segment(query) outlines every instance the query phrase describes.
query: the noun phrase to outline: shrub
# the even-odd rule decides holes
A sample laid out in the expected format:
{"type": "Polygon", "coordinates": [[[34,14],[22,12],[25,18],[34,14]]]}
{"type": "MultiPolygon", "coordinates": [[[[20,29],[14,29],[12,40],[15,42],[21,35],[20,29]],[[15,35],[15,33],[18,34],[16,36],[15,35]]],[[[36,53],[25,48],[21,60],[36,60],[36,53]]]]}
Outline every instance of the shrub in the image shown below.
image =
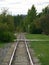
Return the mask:
{"type": "Polygon", "coordinates": [[[0,41],[7,42],[13,41],[14,37],[13,33],[9,32],[2,32],[0,36],[0,41]]]}
{"type": "Polygon", "coordinates": [[[13,41],[14,37],[13,33],[9,31],[8,32],[8,28],[7,24],[0,23],[0,41],[4,42],[8,42],[13,41]]]}

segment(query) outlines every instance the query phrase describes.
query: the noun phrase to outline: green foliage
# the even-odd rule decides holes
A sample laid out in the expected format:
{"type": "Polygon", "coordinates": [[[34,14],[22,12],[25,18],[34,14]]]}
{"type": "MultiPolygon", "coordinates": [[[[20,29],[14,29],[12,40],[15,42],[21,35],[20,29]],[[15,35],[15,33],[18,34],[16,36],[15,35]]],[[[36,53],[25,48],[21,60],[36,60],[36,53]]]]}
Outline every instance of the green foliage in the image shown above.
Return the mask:
{"type": "Polygon", "coordinates": [[[13,32],[15,29],[14,23],[14,19],[13,16],[9,15],[7,15],[7,24],[9,28],[9,31],[13,32]]]}
{"type": "Polygon", "coordinates": [[[32,23],[30,27],[30,33],[33,33],[34,34],[36,30],[36,27],[34,23],[32,23]]]}
{"type": "Polygon", "coordinates": [[[28,23],[29,21],[30,23],[34,21],[33,20],[36,18],[36,10],[34,4],[30,10],[28,10],[28,17],[27,15],[28,19],[28,23]]]}
{"type": "Polygon", "coordinates": [[[42,12],[41,12],[37,15],[35,6],[33,5],[31,9],[27,11],[29,12],[28,13],[24,21],[25,21],[24,25],[25,31],[26,29],[26,32],[37,34],[41,34],[41,33],[45,34],[49,34],[49,7],[48,6],[43,9],[42,12]]]}
{"type": "Polygon", "coordinates": [[[4,42],[8,42],[13,41],[14,37],[14,35],[10,32],[5,32],[3,31],[0,35],[0,41],[4,42]]]}
{"type": "MultiPolygon", "coordinates": [[[[33,33],[30,31],[33,31],[29,29],[31,29],[35,26],[32,27],[32,23],[34,20],[35,18],[36,20],[36,14],[37,16],[36,10],[34,4],[30,10],[28,10],[28,13],[25,19],[25,23],[24,23],[26,31],[29,32],[33,33]],[[31,27],[30,28],[30,26],[31,26],[31,27]]],[[[33,25],[34,25],[34,24],[33,23],[33,25]]]]}
{"type": "Polygon", "coordinates": [[[37,29],[38,27],[41,31],[41,33],[45,34],[49,34],[49,14],[45,15],[43,15],[39,18],[36,18],[38,19],[34,21],[36,22],[34,22],[36,26],[37,29]]]}
{"type": "Polygon", "coordinates": [[[13,36],[12,32],[8,31],[9,28],[8,28],[7,24],[0,23],[0,41],[8,42],[13,40],[14,38],[14,34],[13,36]]]}
{"type": "Polygon", "coordinates": [[[9,29],[7,24],[5,23],[6,24],[0,23],[0,33],[2,33],[4,31],[8,31],[8,29],[9,29]]]}
{"type": "Polygon", "coordinates": [[[22,20],[26,17],[23,15],[16,15],[18,16],[14,16],[13,15],[14,19],[15,30],[18,32],[24,31],[24,21],[22,20]]]}
{"type": "Polygon", "coordinates": [[[49,15],[47,15],[45,16],[40,19],[41,21],[41,25],[43,33],[48,34],[49,34],[49,15]]]}
{"type": "Polygon", "coordinates": [[[0,22],[4,24],[8,24],[7,25],[9,29],[9,31],[13,32],[15,27],[14,26],[14,19],[12,15],[8,14],[8,12],[5,8],[5,10],[3,10],[2,14],[0,16],[0,22]]]}
{"type": "Polygon", "coordinates": [[[42,10],[42,14],[45,15],[49,14],[49,7],[48,6],[46,7],[42,10]]]}
{"type": "Polygon", "coordinates": [[[6,13],[8,12],[5,10],[1,13],[3,14],[0,14],[0,41],[3,42],[8,42],[13,41],[14,37],[14,34],[13,36],[14,33],[13,34],[14,31],[14,23],[13,16],[12,16],[6,13]]]}
{"type": "Polygon", "coordinates": [[[42,31],[39,23],[34,21],[31,25],[30,28],[30,33],[37,34],[41,34],[42,31]]]}

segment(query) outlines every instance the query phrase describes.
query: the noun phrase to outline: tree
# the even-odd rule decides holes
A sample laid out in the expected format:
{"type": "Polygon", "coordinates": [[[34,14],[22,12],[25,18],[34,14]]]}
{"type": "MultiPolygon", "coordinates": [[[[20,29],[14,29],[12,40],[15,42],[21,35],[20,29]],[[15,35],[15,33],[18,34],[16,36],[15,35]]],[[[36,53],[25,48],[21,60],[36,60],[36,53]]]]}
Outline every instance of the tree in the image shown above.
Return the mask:
{"type": "Polygon", "coordinates": [[[49,15],[45,15],[47,16],[44,16],[40,18],[42,30],[44,34],[49,34],[49,15]]]}
{"type": "Polygon", "coordinates": [[[31,9],[28,10],[28,13],[25,19],[25,27],[27,32],[28,31],[28,27],[30,31],[30,27],[35,18],[36,19],[37,13],[36,13],[36,9],[34,5],[31,7],[31,9]],[[29,27],[28,26],[29,26],[29,27]]]}
{"type": "Polygon", "coordinates": [[[14,19],[15,30],[21,32],[19,31],[23,31],[24,25],[24,21],[23,20],[25,17],[25,15],[16,15],[18,16],[14,16],[13,15],[14,19]]]}
{"type": "Polygon", "coordinates": [[[30,10],[28,10],[28,17],[27,15],[28,19],[28,20],[30,23],[34,21],[33,20],[36,18],[36,13],[37,15],[36,10],[34,4],[30,10]]]}
{"type": "Polygon", "coordinates": [[[49,14],[49,7],[48,6],[46,7],[42,10],[43,15],[45,15],[49,14]]]}
{"type": "Polygon", "coordinates": [[[13,16],[12,16],[8,14],[7,15],[7,11],[5,9],[0,16],[0,41],[3,42],[8,42],[13,41],[14,37],[13,31],[14,33],[14,25],[13,16]]]}
{"type": "Polygon", "coordinates": [[[9,31],[12,31],[10,32],[14,31],[14,19],[12,15],[8,14],[7,15],[8,11],[6,10],[7,9],[3,10],[1,15],[0,16],[0,22],[4,24],[6,23],[9,28],[9,31]]]}

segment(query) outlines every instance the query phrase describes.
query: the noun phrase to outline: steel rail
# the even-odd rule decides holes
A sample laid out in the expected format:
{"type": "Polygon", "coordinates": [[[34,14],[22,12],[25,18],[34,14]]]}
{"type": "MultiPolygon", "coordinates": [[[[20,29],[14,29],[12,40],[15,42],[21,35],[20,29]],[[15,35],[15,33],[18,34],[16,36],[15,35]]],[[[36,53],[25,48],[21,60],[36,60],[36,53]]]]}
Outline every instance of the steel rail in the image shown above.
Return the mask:
{"type": "Polygon", "coordinates": [[[17,50],[18,43],[17,41],[17,45],[16,43],[14,50],[10,59],[10,61],[8,65],[11,65],[15,54],[16,48],[17,50]]]}
{"type": "MultiPolygon", "coordinates": [[[[30,64],[33,65],[34,65],[32,61],[32,59],[28,48],[26,40],[24,39],[26,49],[28,57],[29,57],[30,64]]],[[[17,41],[17,45],[16,43],[14,50],[10,59],[10,61],[8,65],[12,65],[13,59],[15,55],[15,52],[17,48],[19,41],[17,41]]]]}
{"type": "Polygon", "coordinates": [[[34,65],[30,54],[26,41],[25,42],[27,52],[30,62],[31,65],[34,65]]]}

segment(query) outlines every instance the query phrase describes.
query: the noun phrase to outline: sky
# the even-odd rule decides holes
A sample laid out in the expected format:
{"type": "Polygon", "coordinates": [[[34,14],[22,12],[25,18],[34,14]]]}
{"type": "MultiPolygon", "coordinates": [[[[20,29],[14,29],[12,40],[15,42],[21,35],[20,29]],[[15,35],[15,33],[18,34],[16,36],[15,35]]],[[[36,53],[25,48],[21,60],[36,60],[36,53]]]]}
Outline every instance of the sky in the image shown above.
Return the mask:
{"type": "Polygon", "coordinates": [[[36,9],[38,13],[42,11],[42,9],[46,7],[48,4],[49,6],[49,0],[0,0],[0,14],[3,8],[9,9],[7,10],[11,13],[10,14],[14,15],[21,14],[19,15],[24,14],[26,15],[28,11],[28,9],[29,9],[33,6],[31,5],[35,5],[36,9]]]}

